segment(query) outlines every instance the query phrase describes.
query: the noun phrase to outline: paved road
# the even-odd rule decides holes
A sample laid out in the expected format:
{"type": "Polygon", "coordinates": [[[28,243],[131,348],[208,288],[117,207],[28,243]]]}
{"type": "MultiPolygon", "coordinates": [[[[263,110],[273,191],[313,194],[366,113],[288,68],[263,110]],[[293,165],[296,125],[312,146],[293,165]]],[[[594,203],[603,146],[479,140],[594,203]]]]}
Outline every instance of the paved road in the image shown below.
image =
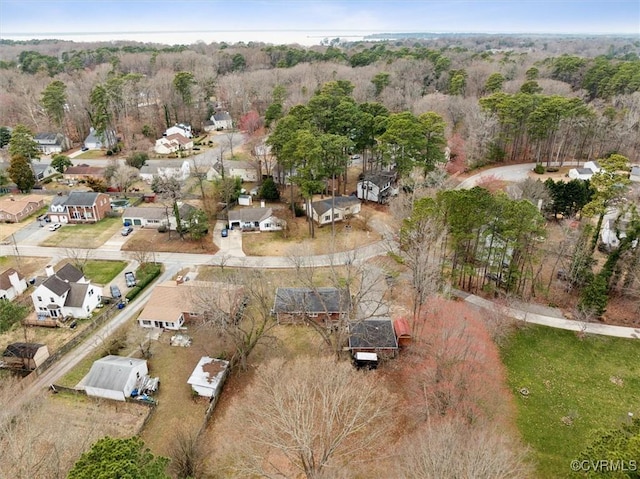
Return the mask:
{"type": "MultiPolygon", "coordinates": [[[[190,161],[195,161],[198,166],[212,166],[217,162],[221,155],[230,153],[229,142],[226,137],[226,134],[223,133],[215,136],[215,140],[218,145],[212,148],[208,148],[201,153],[185,158],[190,161]]],[[[67,155],[71,158],[74,165],[85,164],[89,164],[92,166],[107,166],[111,160],[110,158],[84,159],[79,157],[83,152],[79,150],[67,155]]],[[[240,132],[234,132],[232,136],[232,140],[234,151],[246,142],[246,136],[240,132]]],[[[171,162],[181,165],[184,160],[150,159],[147,163],[151,165],[157,162],[165,166],[171,162]]],[[[50,155],[40,158],[40,162],[44,164],[50,164],[51,160],[50,155]]],[[[124,159],[119,159],[120,162],[124,163],[124,159]]]]}
{"type": "Polygon", "coordinates": [[[515,182],[525,180],[528,176],[528,172],[533,170],[536,164],[534,163],[526,163],[522,164],[510,165],[488,169],[469,177],[460,183],[457,188],[460,189],[469,189],[474,187],[484,179],[492,177],[506,181],[515,182]]]}
{"type": "MultiPolygon", "coordinates": [[[[135,317],[148,299],[152,292],[153,288],[147,288],[140,294],[130,306],[123,309],[121,313],[117,314],[107,323],[86,340],[55,363],[32,383],[23,389],[20,393],[15,395],[12,402],[3,406],[0,411],[0,431],[5,421],[12,417],[25,405],[36,397],[43,389],[47,388],[57,380],[73,369],[79,362],[99,348],[103,346],[103,341],[128,321],[135,317]]],[[[169,265],[157,280],[158,283],[168,280],[178,272],[177,265],[169,265]]]]}

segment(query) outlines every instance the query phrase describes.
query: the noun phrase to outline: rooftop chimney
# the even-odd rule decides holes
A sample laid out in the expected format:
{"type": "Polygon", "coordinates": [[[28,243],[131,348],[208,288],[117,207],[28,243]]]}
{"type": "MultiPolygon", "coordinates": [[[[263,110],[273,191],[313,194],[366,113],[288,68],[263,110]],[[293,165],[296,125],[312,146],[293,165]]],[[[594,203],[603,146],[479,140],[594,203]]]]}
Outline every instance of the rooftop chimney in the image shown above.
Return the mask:
{"type": "Polygon", "coordinates": [[[55,273],[53,266],[49,265],[48,265],[46,266],[45,267],[45,272],[47,277],[50,277],[54,275],[55,273]]]}

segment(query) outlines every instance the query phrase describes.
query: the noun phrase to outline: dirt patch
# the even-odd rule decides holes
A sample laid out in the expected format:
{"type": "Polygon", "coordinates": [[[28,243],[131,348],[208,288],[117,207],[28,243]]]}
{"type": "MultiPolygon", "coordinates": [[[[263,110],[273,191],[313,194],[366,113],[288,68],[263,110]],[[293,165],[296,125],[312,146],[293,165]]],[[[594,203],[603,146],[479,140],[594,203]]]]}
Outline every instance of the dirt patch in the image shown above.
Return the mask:
{"type": "Polygon", "coordinates": [[[206,235],[200,240],[196,241],[189,239],[187,235],[184,239],[180,239],[179,235],[175,232],[170,232],[161,233],[154,229],[141,229],[136,231],[132,237],[122,246],[121,250],[126,251],[147,251],[151,248],[157,252],[215,254],[218,250],[217,246],[212,242],[210,235],[206,235]]]}
{"type": "Polygon", "coordinates": [[[311,238],[306,218],[293,218],[287,219],[288,225],[288,232],[260,233],[243,233],[243,251],[250,256],[287,256],[301,252],[306,255],[318,255],[351,250],[360,247],[377,242],[381,239],[380,235],[370,230],[365,219],[356,217],[347,222],[341,222],[335,223],[335,236],[332,235],[331,225],[325,225],[321,227],[315,226],[315,237],[311,238]]]}

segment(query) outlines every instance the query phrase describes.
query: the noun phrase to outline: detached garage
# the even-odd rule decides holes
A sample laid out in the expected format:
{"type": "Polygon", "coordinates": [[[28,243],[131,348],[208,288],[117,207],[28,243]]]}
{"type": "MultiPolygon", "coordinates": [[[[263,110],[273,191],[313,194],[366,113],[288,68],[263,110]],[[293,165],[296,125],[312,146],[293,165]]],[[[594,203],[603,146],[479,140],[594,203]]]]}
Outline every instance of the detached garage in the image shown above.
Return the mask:
{"type": "Polygon", "coordinates": [[[135,389],[138,381],[148,373],[147,360],[110,355],[94,362],[90,371],[83,382],[84,388],[88,396],[124,401],[131,396],[131,392],[135,389]]]}
{"type": "Polygon", "coordinates": [[[201,358],[192,373],[187,382],[198,395],[211,398],[212,401],[217,399],[228,373],[229,361],[217,359],[205,356],[201,358]]]}

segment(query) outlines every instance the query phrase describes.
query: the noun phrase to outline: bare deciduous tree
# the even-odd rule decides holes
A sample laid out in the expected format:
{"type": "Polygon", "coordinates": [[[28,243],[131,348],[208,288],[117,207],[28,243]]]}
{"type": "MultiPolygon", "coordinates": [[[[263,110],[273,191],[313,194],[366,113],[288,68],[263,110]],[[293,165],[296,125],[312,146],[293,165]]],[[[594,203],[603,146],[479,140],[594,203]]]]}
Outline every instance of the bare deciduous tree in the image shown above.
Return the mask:
{"type": "Polygon", "coordinates": [[[113,175],[111,177],[111,184],[124,194],[126,194],[133,185],[133,184],[139,180],[139,171],[137,168],[126,165],[118,165],[118,167],[113,171],[113,175]]]}
{"type": "Polygon", "coordinates": [[[203,328],[211,328],[219,331],[223,334],[233,343],[234,351],[231,360],[232,367],[248,368],[247,360],[257,345],[275,339],[269,334],[276,324],[271,311],[273,293],[267,280],[259,270],[241,270],[234,276],[228,277],[225,283],[199,281],[190,288],[190,300],[196,310],[203,312],[199,326],[203,328]]]}
{"type": "Polygon", "coordinates": [[[93,250],[87,249],[69,248],[65,248],[65,255],[69,262],[70,263],[84,274],[84,269],[88,261],[92,259],[93,255],[93,250]]]}
{"type": "Polygon", "coordinates": [[[378,447],[392,426],[391,415],[395,396],[382,388],[375,375],[357,371],[347,362],[336,363],[332,358],[299,358],[291,362],[275,360],[260,366],[243,402],[242,415],[248,420],[247,443],[238,472],[245,474],[257,474],[266,477],[292,477],[302,473],[306,478],[334,477],[347,467],[348,462],[363,458],[378,447]]]}
{"type": "Polygon", "coordinates": [[[531,477],[532,471],[526,460],[526,450],[495,427],[488,424],[470,426],[459,421],[449,419],[438,423],[429,423],[424,429],[407,438],[400,465],[404,479],[440,479],[446,477],[471,477],[479,479],[505,479],[531,477]]]}
{"type": "Polygon", "coordinates": [[[170,464],[170,468],[175,475],[179,478],[184,478],[199,479],[206,476],[206,460],[209,453],[206,442],[201,439],[196,432],[189,432],[184,429],[179,429],[174,436],[170,450],[169,456],[171,460],[170,464]]]}

